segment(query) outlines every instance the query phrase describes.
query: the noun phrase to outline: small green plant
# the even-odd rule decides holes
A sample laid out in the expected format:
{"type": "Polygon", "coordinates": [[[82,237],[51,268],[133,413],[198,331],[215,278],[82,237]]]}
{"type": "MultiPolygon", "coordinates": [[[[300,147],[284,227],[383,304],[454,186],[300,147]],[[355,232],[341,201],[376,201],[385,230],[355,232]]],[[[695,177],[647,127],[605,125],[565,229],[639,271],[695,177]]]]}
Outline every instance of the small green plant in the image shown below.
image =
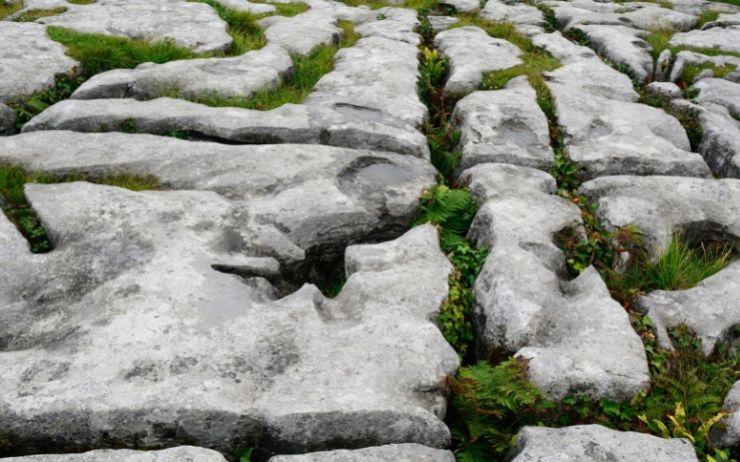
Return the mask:
{"type": "Polygon", "coordinates": [[[704,10],[699,16],[697,21],[696,28],[700,28],[706,24],[717,20],[719,16],[720,12],[715,10],[704,10]]]}
{"type": "Polygon", "coordinates": [[[251,459],[254,448],[236,448],[238,449],[234,452],[239,462],[251,462],[251,459]]]}
{"type": "Polygon", "coordinates": [[[348,21],[338,21],[338,24],[343,31],[343,36],[339,44],[319,47],[307,56],[293,56],[294,69],[290,81],[276,89],[258,92],[248,98],[226,98],[215,95],[195,98],[194,101],[214,107],[240,107],[249,109],[266,110],[272,109],[289,103],[298,104],[308,95],[321,77],[333,69],[335,55],[339,49],[351,46],[359,39],[359,35],[355,32],[352,23],[348,21]]]}
{"type": "Polygon", "coordinates": [[[60,101],[68,98],[84,81],[84,77],[76,77],[62,74],[55,77],[55,84],[52,88],[34,93],[24,101],[8,104],[16,112],[16,123],[18,130],[32,118],[50,106],[60,101]]]}
{"type": "Polygon", "coordinates": [[[94,176],[83,173],[71,173],[63,175],[52,174],[41,172],[30,172],[21,167],[5,164],[0,164],[0,193],[2,209],[10,220],[27,239],[33,253],[43,253],[51,250],[51,244],[45,231],[40,221],[27,200],[23,188],[26,183],[55,183],[77,181],[90,181],[101,184],[121,187],[136,191],[160,188],[160,184],[156,178],[148,176],[144,177],[131,175],[104,175],[94,176]]]}
{"type": "Polygon", "coordinates": [[[55,16],[63,13],[67,11],[67,8],[63,7],[56,7],[58,8],[46,9],[34,9],[26,11],[22,13],[15,18],[15,21],[20,22],[32,22],[44,17],[55,16]]]}
{"type": "Polygon", "coordinates": [[[22,0],[6,2],[0,2],[0,21],[8,17],[17,12],[23,8],[23,4],[22,0]]]}
{"type": "Polygon", "coordinates": [[[651,47],[651,52],[654,62],[655,62],[663,51],[667,49],[671,49],[669,43],[675,31],[671,29],[658,29],[650,32],[644,39],[651,47]]]}
{"type": "Polygon", "coordinates": [[[463,358],[472,353],[473,331],[471,319],[474,299],[472,288],[488,253],[486,248],[476,249],[465,237],[479,206],[466,189],[453,189],[443,185],[438,185],[425,193],[422,197],[420,209],[420,216],[417,220],[417,224],[432,223],[438,226],[441,246],[455,268],[455,272],[450,278],[450,288],[448,298],[441,308],[437,322],[445,337],[463,358]]]}
{"type": "Polygon", "coordinates": [[[679,84],[685,88],[693,84],[697,76],[703,71],[710,68],[713,72],[716,78],[723,78],[737,69],[737,67],[733,64],[729,63],[721,66],[718,66],[710,62],[706,62],[701,64],[693,65],[689,64],[684,67],[679,77],[679,84]]]}

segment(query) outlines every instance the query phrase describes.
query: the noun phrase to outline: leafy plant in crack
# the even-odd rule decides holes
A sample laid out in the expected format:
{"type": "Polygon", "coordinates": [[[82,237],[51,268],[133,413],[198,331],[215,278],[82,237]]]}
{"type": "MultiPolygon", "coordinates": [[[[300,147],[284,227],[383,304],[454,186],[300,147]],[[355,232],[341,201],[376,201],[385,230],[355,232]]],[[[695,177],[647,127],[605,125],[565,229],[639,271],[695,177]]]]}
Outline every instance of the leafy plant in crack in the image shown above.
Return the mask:
{"type": "Polygon", "coordinates": [[[487,248],[476,249],[465,237],[478,208],[477,204],[468,191],[464,189],[453,189],[443,185],[439,185],[423,194],[417,224],[432,223],[438,225],[441,246],[455,268],[455,272],[450,278],[450,288],[448,298],[444,303],[437,318],[437,322],[445,337],[463,358],[472,353],[473,329],[471,318],[474,299],[472,288],[487,255],[487,248]]]}

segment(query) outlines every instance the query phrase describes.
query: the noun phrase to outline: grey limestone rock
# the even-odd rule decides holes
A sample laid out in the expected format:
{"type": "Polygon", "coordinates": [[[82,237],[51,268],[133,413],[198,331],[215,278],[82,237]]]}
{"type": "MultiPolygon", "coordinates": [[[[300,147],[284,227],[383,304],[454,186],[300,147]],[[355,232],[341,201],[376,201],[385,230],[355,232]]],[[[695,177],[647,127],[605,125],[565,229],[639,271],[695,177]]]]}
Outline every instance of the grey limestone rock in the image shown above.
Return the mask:
{"type": "Polygon", "coordinates": [[[625,26],[609,25],[578,25],[577,28],[583,32],[589,43],[600,55],[618,65],[626,66],[631,77],[639,81],[645,81],[653,76],[653,60],[650,46],[642,38],[647,32],[625,26]]]}
{"type": "Polygon", "coordinates": [[[265,258],[249,253],[254,244],[243,227],[245,217],[226,198],[209,191],[169,191],[137,192],[80,182],[52,185],[27,185],[25,192],[55,244],[52,253],[33,255],[14,226],[0,214],[0,244],[12,263],[0,269],[0,412],[0,432],[11,439],[19,453],[43,446],[48,451],[72,445],[79,448],[100,446],[113,439],[119,447],[158,448],[179,443],[183,434],[194,444],[232,455],[234,448],[259,438],[263,446],[281,452],[304,452],[337,444],[368,446],[411,441],[436,448],[449,444],[449,431],[442,421],[445,408],[444,377],[456,371],[459,359],[432,321],[448,292],[448,278],[453,269],[439,247],[437,232],[431,225],[418,227],[391,242],[347,247],[345,258],[348,280],[336,299],[326,299],[312,284],[278,300],[264,278],[248,273],[253,260],[265,258]]]}
{"type": "Polygon", "coordinates": [[[171,61],[163,64],[145,63],[134,69],[118,69],[98,74],[87,81],[77,89],[71,97],[76,99],[121,98],[151,99],[173,93],[180,97],[191,98],[214,96],[229,98],[247,98],[259,91],[277,89],[292,72],[293,63],[289,55],[282,47],[275,45],[268,45],[261,49],[248,52],[240,56],[227,58],[212,58],[171,61]]]}
{"type": "Polygon", "coordinates": [[[317,452],[300,455],[273,456],[268,462],[390,462],[454,462],[455,458],[451,451],[434,449],[417,444],[395,444],[390,445],[351,450],[338,450],[317,452]]]}
{"type": "Polygon", "coordinates": [[[212,450],[188,446],[178,447],[154,451],[116,450],[95,450],[84,453],[72,454],[58,454],[27,456],[6,458],[2,461],[9,462],[228,462],[221,454],[212,450]]]}
{"type": "Polygon", "coordinates": [[[605,98],[593,95],[585,99],[579,87],[570,83],[549,82],[549,86],[555,99],[558,121],[563,130],[565,145],[569,156],[578,166],[580,177],[587,179],[605,175],[627,174],[640,175],[675,175],[709,177],[711,172],[701,156],[691,152],[688,137],[678,120],[660,109],[637,103],[605,98]]]}
{"type": "Polygon", "coordinates": [[[699,152],[704,158],[714,174],[723,177],[740,178],[740,121],[731,116],[726,107],[706,102],[703,106],[698,106],[682,100],[677,100],[672,104],[686,106],[685,110],[696,111],[699,122],[702,128],[702,136],[699,147],[699,152]]]}
{"type": "Polygon", "coordinates": [[[451,16],[429,15],[428,18],[430,23],[432,27],[435,32],[440,32],[448,29],[460,21],[458,18],[451,16]]]}
{"type": "Polygon", "coordinates": [[[494,21],[504,21],[519,25],[542,26],[545,24],[543,13],[539,9],[534,6],[523,4],[512,4],[497,0],[488,0],[480,14],[484,18],[494,21]]]}
{"type": "Polygon", "coordinates": [[[695,30],[674,34],[669,43],[669,45],[702,48],[706,48],[734,52],[740,52],[740,25],[727,27],[714,27],[707,29],[695,30]]]}
{"type": "Polygon", "coordinates": [[[405,42],[414,46],[418,46],[421,40],[416,31],[419,22],[415,10],[400,8],[385,7],[373,12],[376,14],[375,18],[360,25],[354,30],[358,33],[365,37],[382,37],[393,40],[405,42]]]}
{"type": "Polygon", "coordinates": [[[658,96],[665,97],[669,99],[675,99],[682,98],[682,93],[680,88],[675,84],[671,82],[652,82],[645,86],[645,90],[658,96]]]}
{"type": "Polygon", "coordinates": [[[576,391],[584,391],[597,398],[627,399],[649,386],[648,366],[642,342],[632,328],[626,312],[611,296],[595,269],[590,268],[573,281],[563,279],[564,255],[555,243],[555,235],[565,229],[580,229],[582,225],[580,212],[574,204],[554,194],[556,181],[547,173],[529,168],[503,164],[481,164],[464,171],[459,181],[468,185],[481,205],[468,236],[480,246],[486,246],[491,250],[475,285],[474,322],[482,352],[505,351],[528,359],[528,376],[542,390],[556,400],[576,391]]]}
{"type": "Polygon", "coordinates": [[[550,143],[547,120],[536,101],[536,94],[524,76],[511,80],[504,89],[493,91],[475,91],[457,103],[452,116],[452,123],[461,133],[459,148],[461,152],[460,169],[465,169],[474,165],[487,162],[508,163],[547,170],[551,168],[554,162],[554,155],[550,143]]]}
{"type": "Polygon", "coordinates": [[[305,56],[321,45],[330,45],[339,41],[343,32],[336,24],[337,18],[332,14],[328,14],[323,10],[316,10],[310,9],[293,17],[277,16],[269,16],[258,21],[264,32],[267,43],[278,45],[293,54],[305,56]]]}
{"type": "Polygon", "coordinates": [[[735,261],[726,268],[704,280],[694,287],[686,290],[666,291],[654,291],[644,296],[639,297],[638,305],[652,320],[658,342],[664,347],[671,348],[672,344],[667,330],[683,323],[693,330],[701,340],[703,352],[708,356],[713,352],[718,343],[724,344],[731,339],[734,327],[740,324],[740,261],[735,261]]]}
{"type": "Polygon", "coordinates": [[[228,9],[236,11],[248,12],[256,14],[274,13],[276,10],[276,6],[262,3],[253,3],[246,0],[216,0],[219,4],[228,9]]]}
{"type": "Polygon", "coordinates": [[[441,3],[444,5],[448,5],[453,7],[458,12],[468,13],[475,12],[479,12],[481,8],[479,0],[443,0],[441,3]]]}
{"type": "Polygon", "coordinates": [[[79,63],[66,55],[66,47],[52,40],[47,36],[45,27],[34,23],[19,23],[7,21],[0,21],[0,103],[18,102],[36,92],[53,87],[55,83],[55,76],[59,74],[73,75],[79,63]]]}
{"type": "Polygon", "coordinates": [[[54,105],[27,123],[22,130],[28,132],[42,130],[73,130],[83,132],[126,131],[166,135],[175,131],[186,131],[194,136],[250,144],[293,143],[323,144],[390,151],[425,157],[429,155],[425,137],[412,126],[393,121],[389,125],[380,112],[370,111],[336,110],[315,105],[299,105],[287,104],[269,111],[211,107],[186,101],[168,98],[160,98],[148,101],[139,101],[128,99],[66,100],[54,105]]]}
{"type": "Polygon", "coordinates": [[[509,68],[522,63],[520,49],[510,42],[489,36],[484,30],[474,26],[467,26],[452,29],[439,33],[435,38],[435,44],[444,54],[450,58],[450,75],[445,86],[446,91],[452,93],[462,93],[472,91],[478,88],[483,78],[483,73],[509,68]]]}
{"type": "Polygon", "coordinates": [[[727,447],[735,446],[740,444],[740,381],[736,382],[726,398],[723,406],[723,410],[732,413],[722,421],[724,428],[716,438],[720,445],[727,447]]]}
{"type": "Polygon", "coordinates": [[[666,251],[675,233],[683,233],[691,238],[714,237],[728,241],[738,250],[740,243],[740,179],[708,179],[670,176],[612,176],[594,179],[582,185],[579,191],[598,204],[598,217],[606,229],[613,230],[629,225],[636,225],[640,232],[650,257],[656,259],[666,251]]]}
{"type": "Polygon", "coordinates": [[[43,24],[70,28],[81,32],[120,36],[150,41],[158,41],[171,40],[178,45],[201,53],[224,51],[231,47],[233,40],[227,32],[227,25],[209,5],[197,2],[166,0],[98,0],[94,3],[76,6],[59,15],[41,18],[37,22],[43,24]]]}
{"type": "Polygon", "coordinates": [[[15,131],[16,116],[13,110],[4,104],[0,103],[0,135],[4,135],[11,134],[15,131]]]}
{"type": "Polygon", "coordinates": [[[0,139],[0,159],[33,170],[60,173],[83,171],[100,176],[122,172],[155,176],[169,188],[216,192],[231,200],[249,220],[246,225],[264,244],[260,252],[273,256],[285,264],[297,265],[309,254],[323,251],[329,255],[330,247],[364,240],[391,237],[412,223],[421,191],[434,184],[435,171],[427,162],[408,156],[315,145],[259,145],[235,146],[206,142],[189,142],[173,138],[121,133],[91,134],[68,132],[41,131],[0,139]]]}
{"type": "Polygon", "coordinates": [[[726,107],[731,115],[736,119],[740,120],[740,84],[725,79],[711,78],[704,78],[695,83],[691,87],[699,91],[699,95],[694,98],[699,105],[714,104],[726,107]]]}
{"type": "MultiPolygon", "coordinates": [[[[725,55],[711,56],[691,51],[684,50],[677,53],[675,61],[671,70],[669,79],[674,82],[680,79],[684,70],[689,66],[712,65],[719,67],[728,66],[734,66],[740,69],[740,57],[725,55]]],[[[694,83],[692,82],[685,82],[688,84],[694,83]]]]}
{"type": "Polygon", "coordinates": [[[699,462],[690,441],[683,439],[666,439],[642,433],[617,431],[598,425],[579,425],[559,429],[543,427],[525,427],[519,432],[515,454],[511,462],[562,462],[585,461],[634,462],[640,460],[655,462],[699,462]]]}

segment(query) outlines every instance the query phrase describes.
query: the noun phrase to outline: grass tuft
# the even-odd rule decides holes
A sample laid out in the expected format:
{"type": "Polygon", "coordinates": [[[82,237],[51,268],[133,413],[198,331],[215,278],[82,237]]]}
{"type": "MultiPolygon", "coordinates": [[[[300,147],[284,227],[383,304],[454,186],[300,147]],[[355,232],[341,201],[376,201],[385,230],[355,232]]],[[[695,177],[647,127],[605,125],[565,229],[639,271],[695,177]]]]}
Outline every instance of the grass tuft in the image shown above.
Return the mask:
{"type": "Polygon", "coordinates": [[[82,172],[60,175],[41,172],[31,172],[21,167],[0,163],[0,205],[8,218],[28,240],[33,253],[43,253],[52,250],[51,244],[45,231],[37,216],[27,200],[23,188],[26,183],[57,183],[77,181],[86,181],[120,187],[136,191],[158,189],[161,185],[156,178],[149,176],[117,175],[105,175],[93,176],[82,172]]]}
{"type": "Polygon", "coordinates": [[[146,62],[162,63],[174,60],[194,58],[196,54],[182,47],[176,45],[174,41],[168,40],[156,42],[148,42],[140,40],[96,34],[83,33],[51,25],[47,30],[49,37],[64,45],[68,48],[67,54],[80,62],[82,67],[80,75],[87,78],[99,73],[113,69],[130,69],[146,62]]]}
{"type": "Polygon", "coordinates": [[[15,18],[15,21],[20,22],[32,22],[38,19],[45,17],[55,16],[63,13],[67,11],[67,7],[57,7],[59,8],[45,9],[33,9],[22,13],[15,18]]]}
{"type": "Polygon", "coordinates": [[[355,32],[352,23],[348,21],[338,21],[338,24],[343,31],[343,37],[337,45],[323,46],[319,47],[307,56],[293,56],[294,70],[289,82],[276,89],[259,92],[248,98],[226,98],[215,95],[197,98],[194,101],[214,107],[238,107],[250,109],[265,110],[273,109],[288,103],[298,104],[308,95],[321,77],[333,69],[335,55],[339,49],[351,46],[359,39],[359,35],[355,32]]]}
{"type": "Polygon", "coordinates": [[[17,12],[23,8],[23,4],[22,0],[18,0],[16,1],[12,1],[7,3],[0,1],[0,21],[8,17],[17,12]]]}
{"type": "Polygon", "coordinates": [[[720,66],[718,66],[710,62],[707,62],[696,65],[686,65],[682,71],[679,79],[681,86],[685,88],[693,84],[697,76],[703,71],[710,68],[713,71],[716,78],[723,78],[732,72],[736,70],[737,67],[733,64],[727,64],[720,66]]]}
{"type": "Polygon", "coordinates": [[[96,3],[96,0],[67,0],[68,3],[79,5],[85,5],[92,4],[96,3]]]}

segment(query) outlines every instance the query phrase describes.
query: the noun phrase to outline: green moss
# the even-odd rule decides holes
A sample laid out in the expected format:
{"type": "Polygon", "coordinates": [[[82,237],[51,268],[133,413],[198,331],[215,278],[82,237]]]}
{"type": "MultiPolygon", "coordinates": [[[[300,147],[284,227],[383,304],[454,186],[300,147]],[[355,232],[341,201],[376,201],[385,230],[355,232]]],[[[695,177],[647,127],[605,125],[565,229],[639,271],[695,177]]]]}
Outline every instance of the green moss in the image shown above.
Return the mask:
{"type": "Polygon", "coordinates": [[[10,220],[27,239],[33,253],[43,253],[51,250],[51,244],[41,223],[25,197],[23,188],[26,183],[55,183],[77,181],[89,181],[139,191],[159,188],[159,181],[153,177],[144,177],[129,175],[102,175],[94,176],[84,173],[72,173],[61,175],[39,172],[30,172],[21,167],[5,164],[0,164],[0,192],[2,209],[10,220]]]}
{"type": "Polygon", "coordinates": [[[23,8],[23,2],[20,0],[15,1],[8,3],[0,2],[0,21],[8,17],[17,12],[23,8]]]}
{"type": "Polygon", "coordinates": [[[44,17],[55,16],[63,13],[67,11],[67,8],[63,7],[57,7],[59,8],[47,9],[33,9],[22,13],[15,18],[15,21],[20,22],[32,22],[44,17]]]}
{"type": "Polygon", "coordinates": [[[92,4],[96,3],[96,0],[67,0],[68,3],[80,5],[85,5],[92,4]]]}
{"type": "Polygon", "coordinates": [[[276,14],[282,16],[291,17],[304,12],[308,10],[309,6],[305,3],[301,2],[292,2],[288,3],[275,3],[272,5],[276,7],[276,14]]]}
{"type": "Polygon", "coordinates": [[[308,95],[321,77],[333,69],[335,53],[341,48],[351,46],[359,39],[359,35],[355,32],[352,23],[348,21],[338,21],[338,25],[343,29],[343,36],[339,44],[319,47],[307,56],[293,56],[294,70],[289,82],[274,90],[259,92],[249,98],[226,98],[215,95],[198,98],[194,100],[213,107],[240,107],[249,109],[268,110],[290,103],[298,104],[308,95]]]}

